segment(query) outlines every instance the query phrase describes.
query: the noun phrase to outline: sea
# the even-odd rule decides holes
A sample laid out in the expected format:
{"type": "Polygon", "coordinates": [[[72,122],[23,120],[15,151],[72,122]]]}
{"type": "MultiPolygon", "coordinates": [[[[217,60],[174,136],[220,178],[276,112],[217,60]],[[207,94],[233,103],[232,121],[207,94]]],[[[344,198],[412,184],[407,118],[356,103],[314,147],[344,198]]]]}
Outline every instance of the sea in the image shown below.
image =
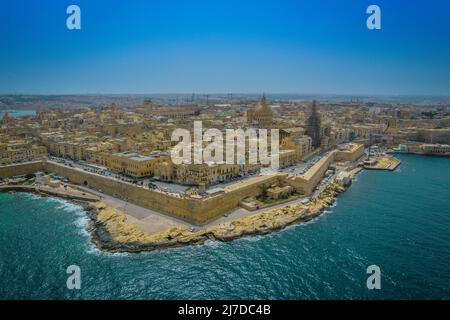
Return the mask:
{"type": "Polygon", "coordinates": [[[264,236],[250,237],[224,243],[210,241],[202,245],[140,253],[108,253],[99,251],[91,242],[86,228],[88,221],[82,207],[63,200],[22,193],[0,193],[0,299],[450,299],[450,158],[401,154],[402,165],[395,171],[362,171],[348,190],[339,196],[335,205],[315,220],[264,236]],[[68,289],[67,282],[72,273],[67,273],[68,267],[76,265],[80,271],[80,289],[68,289]],[[368,289],[368,266],[379,267],[380,289],[368,289]]]}
{"type": "Polygon", "coordinates": [[[34,116],[36,113],[36,111],[32,110],[2,110],[4,111],[0,111],[0,119],[2,119],[5,112],[8,112],[8,115],[11,117],[16,118],[26,116],[34,116]]]}

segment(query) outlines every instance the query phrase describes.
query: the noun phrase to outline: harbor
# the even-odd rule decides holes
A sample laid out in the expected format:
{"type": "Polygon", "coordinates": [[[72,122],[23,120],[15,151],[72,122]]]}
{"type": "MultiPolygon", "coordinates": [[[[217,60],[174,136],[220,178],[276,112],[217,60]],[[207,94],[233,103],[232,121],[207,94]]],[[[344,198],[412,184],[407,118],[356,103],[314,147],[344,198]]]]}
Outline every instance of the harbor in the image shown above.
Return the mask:
{"type": "Polygon", "coordinates": [[[363,164],[364,169],[371,170],[386,170],[393,171],[401,164],[400,160],[392,156],[388,155],[383,155],[379,156],[376,156],[364,161],[363,164]]]}

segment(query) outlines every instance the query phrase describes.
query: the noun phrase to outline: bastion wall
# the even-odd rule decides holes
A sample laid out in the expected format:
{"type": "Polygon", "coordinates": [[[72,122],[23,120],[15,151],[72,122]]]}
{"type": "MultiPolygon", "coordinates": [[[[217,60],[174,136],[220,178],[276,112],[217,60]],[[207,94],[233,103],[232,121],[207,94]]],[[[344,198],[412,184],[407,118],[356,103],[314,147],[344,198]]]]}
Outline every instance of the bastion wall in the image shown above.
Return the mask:
{"type": "Polygon", "coordinates": [[[302,176],[290,176],[286,173],[281,173],[251,178],[246,181],[239,182],[224,188],[224,192],[213,196],[202,199],[184,198],[150,189],[143,188],[133,184],[61,164],[51,161],[33,162],[0,167],[0,178],[5,178],[17,175],[23,175],[43,171],[65,177],[74,184],[85,185],[132,202],[145,207],[166,213],[186,220],[196,224],[202,224],[238,207],[241,200],[248,197],[255,197],[262,194],[264,189],[274,184],[282,186],[290,185],[298,192],[309,195],[319,183],[332,162],[337,159],[342,160],[347,159],[351,161],[358,158],[364,151],[364,146],[362,145],[351,152],[341,153],[334,151],[323,157],[316,163],[302,176]]]}
{"type": "Polygon", "coordinates": [[[179,198],[171,195],[140,187],[136,185],[104,176],[89,172],[76,168],[66,166],[56,163],[48,161],[44,163],[44,170],[49,173],[55,173],[65,177],[73,183],[88,186],[98,190],[99,189],[108,194],[113,195],[140,205],[176,216],[194,222],[198,223],[203,220],[201,214],[197,215],[193,204],[194,200],[183,198],[179,198]]]}
{"type": "Polygon", "coordinates": [[[267,176],[252,183],[246,183],[239,187],[221,194],[198,201],[199,206],[196,206],[196,210],[204,215],[205,221],[210,220],[222,214],[232,210],[239,206],[240,201],[248,197],[255,197],[262,194],[264,188],[269,187],[273,184],[280,184],[280,176],[276,174],[274,175],[267,176]]]}
{"type": "Polygon", "coordinates": [[[331,152],[326,156],[322,158],[307,171],[304,175],[300,176],[289,176],[283,179],[283,184],[291,186],[298,192],[305,194],[310,194],[313,190],[319,183],[325,174],[330,165],[335,159],[335,152],[331,152]]]}
{"type": "Polygon", "coordinates": [[[202,224],[238,207],[241,200],[248,197],[255,197],[262,194],[263,189],[274,184],[281,185],[292,185],[298,192],[309,193],[314,187],[314,181],[319,181],[326,169],[326,165],[314,175],[313,181],[308,181],[300,177],[293,179],[287,179],[287,174],[282,173],[261,177],[253,182],[246,182],[239,186],[220,194],[203,199],[180,198],[164,193],[140,187],[133,184],[89,172],[76,168],[49,161],[44,161],[0,167],[0,178],[33,173],[43,171],[65,177],[74,184],[85,185],[104,192],[104,193],[119,197],[145,207],[166,213],[189,221],[198,224],[202,224]]]}
{"type": "Polygon", "coordinates": [[[39,171],[43,171],[43,165],[42,161],[37,161],[33,162],[30,162],[11,165],[4,166],[0,166],[0,178],[2,179],[14,176],[25,175],[35,173],[39,171]]]}

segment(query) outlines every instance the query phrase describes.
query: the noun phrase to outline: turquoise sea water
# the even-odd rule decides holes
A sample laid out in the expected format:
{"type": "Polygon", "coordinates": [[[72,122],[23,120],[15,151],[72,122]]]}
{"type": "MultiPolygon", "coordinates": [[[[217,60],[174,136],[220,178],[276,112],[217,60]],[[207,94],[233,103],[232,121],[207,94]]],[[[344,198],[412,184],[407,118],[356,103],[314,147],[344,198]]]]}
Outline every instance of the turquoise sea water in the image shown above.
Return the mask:
{"type": "MultiPolygon", "coordinates": [[[[7,110],[8,113],[10,117],[16,117],[29,116],[29,115],[33,116],[37,113],[33,110],[7,110]]],[[[3,118],[5,111],[0,111],[0,119],[3,118]]]]}
{"type": "Polygon", "coordinates": [[[133,299],[137,298],[164,299],[240,298],[297,299],[379,299],[450,298],[450,158],[401,155],[402,164],[396,172],[366,171],[361,173],[348,191],[339,197],[336,205],[316,220],[301,226],[293,226],[271,235],[242,239],[227,243],[210,242],[204,245],[137,254],[111,254],[99,252],[90,242],[88,233],[84,230],[87,221],[81,209],[65,201],[26,194],[0,194],[0,298],[70,299],[75,298],[109,299],[114,298],[133,299]],[[73,264],[80,266],[82,282],[80,291],[71,291],[66,288],[66,268],[73,264]],[[381,268],[381,290],[368,290],[366,286],[366,268],[374,263],[381,268]]]}

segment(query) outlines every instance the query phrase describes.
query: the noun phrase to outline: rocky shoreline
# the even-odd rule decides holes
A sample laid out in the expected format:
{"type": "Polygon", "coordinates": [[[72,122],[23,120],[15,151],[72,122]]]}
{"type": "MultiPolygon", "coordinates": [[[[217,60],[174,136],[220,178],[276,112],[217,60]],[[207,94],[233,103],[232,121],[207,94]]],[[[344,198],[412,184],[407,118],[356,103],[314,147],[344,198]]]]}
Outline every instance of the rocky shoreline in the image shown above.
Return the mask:
{"type": "MultiPolygon", "coordinates": [[[[89,201],[74,197],[47,192],[40,192],[35,188],[6,188],[0,191],[24,191],[33,192],[43,196],[61,196],[83,207],[89,219],[87,230],[91,235],[92,242],[101,250],[109,252],[141,252],[161,249],[203,244],[208,240],[225,242],[248,236],[262,235],[283,229],[289,225],[307,222],[318,216],[335,202],[337,196],[346,190],[346,187],[340,186],[334,181],[317,195],[304,204],[298,203],[290,204],[280,207],[265,210],[259,213],[196,231],[191,231],[184,227],[177,227],[150,234],[141,230],[135,225],[128,222],[125,214],[108,206],[100,201],[89,201]]],[[[352,172],[352,179],[359,170],[352,172]]]]}
{"type": "Polygon", "coordinates": [[[71,189],[55,188],[48,187],[42,186],[38,187],[31,185],[7,185],[3,186],[0,186],[0,192],[30,192],[38,195],[44,197],[52,196],[64,199],[71,201],[92,202],[98,201],[99,199],[98,197],[82,192],[71,189]]]}
{"type": "Polygon", "coordinates": [[[85,208],[90,220],[88,230],[92,236],[92,241],[102,250],[110,252],[140,252],[160,249],[202,244],[208,240],[225,242],[248,236],[264,235],[284,228],[290,225],[306,222],[320,215],[323,211],[334,203],[337,195],[347,190],[334,182],[327,187],[318,195],[305,204],[291,204],[279,208],[269,209],[260,213],[193,232],[185,228],[174,228],[159,232],[150,234],[127,222],[126,217],[123,213],[107,206],[100,202],[86,204],[85,208]]]}

